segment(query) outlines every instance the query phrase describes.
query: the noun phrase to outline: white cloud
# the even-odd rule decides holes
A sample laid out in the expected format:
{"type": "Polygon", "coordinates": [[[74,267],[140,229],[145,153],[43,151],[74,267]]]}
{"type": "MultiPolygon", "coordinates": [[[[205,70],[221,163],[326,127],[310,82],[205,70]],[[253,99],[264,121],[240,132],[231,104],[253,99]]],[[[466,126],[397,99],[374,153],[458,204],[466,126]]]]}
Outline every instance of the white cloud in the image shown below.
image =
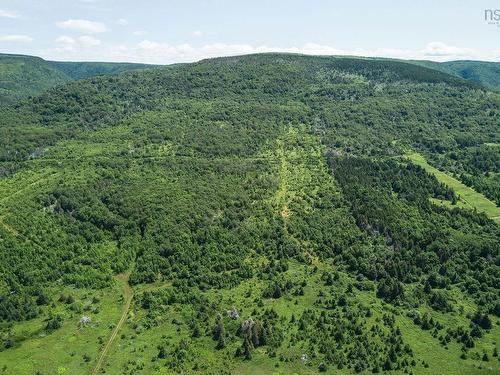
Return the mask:
{"type": "Polygon", "coordinates": [[[106,26],[103,23],[80,19],[68,19],[70,20],[62,21],[55,24],[62,29],[67,29],[76,31],[84,33],[99,33],[104,32],[108,30],[106,26]]]}
{"type": "Polygon", "coordinates": [[[34,39],[29,36],[25,35],[20,35],[14,34],[16,35],[0,35],[0,42],[10,42],[29,43],[33,41],[33,40],[34,39]]]}
{"type": "Polygon", "coordinates": [[[82,50],[87,49],[101,45],[101,41],[93,36],[84,35],[77,38],[66,36],[61,36],[55,39],[57,47],[51,50],[51,52],[60,53],[68,52],[73,54],[82,52],[82,50]]]}
{"type": "Polygon", "coordinates": [[[126,19],[122,18],[121,18],[117,20],[116,23],[117,24],[121,26],[124,26],[128,24],[128,21],[126,19]]]}
{"type": "Polygon", "coordinates": [[[97,46],[101,44],[101,41],[98,39],[92,36],[82,36],[77,39],[77,41],[84,47],[92,47],[97,46]]]}
{"type": "Polygon", "coordinates": [[[133,34],[135,36],[143,36],[147,34],[147,31],[143,30],[136,30],[138,31],[134,31],[133,34]]]}
{"type": "MultiPolygon", "coordinates": [[[[190,44],[172,44],[145,39],[135,44],[108,45],[104,46],[96,39],[83,40],[78,38],[60,37],[58,49],[47,51],[47,58],[60,58],[64,59],[73,58],[92,60],[123,61],[165,64],[181,62],[193,62],[204,58],[270,52],[298,53],[312,55],[346,55],[376,57],[384,57],[404,59],[419,59],[439,61],[446,61],[462,59],[470,59],[500,61],[500,50],[485,51],[448,45],[442,42],[431,42],[419,49],[378,48],[372,49],[357,48],[353,49],[341,49],[333,46],[314,43],[307,43],[300,46],[284,47],[277,47],[262,45],[216,43],[194,46],[190,44]],[[69,51],[74,54],[69,57],[64,53],[69,51]]],[[[134,32],[135,36],[143,33],[134,32]]]]}
{"type": "Polygon", "coordinates": [[[203,32],[199,30],[196,30],[192,32],[191,35],[197,37],[199,37],[203,35],[203,32]]]}
{"type": "Polygon", "coordinates": [[[360,48],[354,49],[340,49],[332,46],[313,43],[307,43],[301,46],[293,47],[273,47],[264,45],[256,46],[245,44],[234,44],[216,43],[195,47],[189,44],[182,44],[176,45],[148,40],[144,40],[134,46],[122,46],[118,52],[121,60],[129,58],[136,60],[159,63],[184,62],[195,61],[203,58],[269,52],[277,52],[298,53],[312,55],[345,55],[383,57],[406,59],[428,59],[438,61],[443,61],[470,58],[489,60],[498,60],[500,57],[498,52],[482,53],[473,49],[450,46],[442,42],[432,42],[420,49],[407,49],[387,48],[365,49],[360,48]]]}
{"type": "Polygon", "coordinates": [[[0,8],[0,18],[19,18],[19,14],[15,11],[1,10],[0,8]]]}
{"type": "Polygon", "coordinates": [[[75,43],[75,39],[71,37],[67,36],[61,36],[54,40],[58,44],[73,44],[75,43]]]}
{"type": "Polygon", "coordinates": [[[268,52],[276,49],[265,47],[254,47],[244,44],[228,44],[220,43],[210,44],[199,47],[194,47],[189,44],[185,44],[173,45],[166,43],[157,42],[149,40],[144,40],[134,46],[120,49],[118,58],[126,59],[127,55],[134,55],[143,60],[157,63],[180,62],[186,62],[199,60],[203,58],[220,56],[237,55],[259,52],[268,52]]]}
{"type": "Polygon", "coordinates": [[[462,48],[451,46],[449,46],[442,42],[432,42],[427,44],[425,48],[422,51],[424,55],[429,56],[434,56],[438,57],[443,56],[473,56],[477,53],[474,49],[468,48],[462,48]]]}

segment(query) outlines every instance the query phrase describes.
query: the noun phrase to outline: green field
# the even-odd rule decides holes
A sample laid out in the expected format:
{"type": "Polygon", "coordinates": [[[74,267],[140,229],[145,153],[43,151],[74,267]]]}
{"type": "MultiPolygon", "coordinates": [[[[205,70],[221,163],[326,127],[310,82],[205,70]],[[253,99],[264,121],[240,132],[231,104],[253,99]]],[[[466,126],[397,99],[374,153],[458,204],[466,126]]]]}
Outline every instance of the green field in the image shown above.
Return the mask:
{"type": "MultiPolygon", "coordinates": [[[[465,185],[453,177],[428,164],[424,157],[418,153],[408,153],[406,157],[426,170],[434,175],[442,182],[454,190],[459,196],[460,200],[457,206],[465,208],[474,209],[479,212],[483,212],[490,218],[497,222],[500,222],[500,207],[498,207],[491,201],[473,189],[465,185]]],[[[448,202],[444,201],[447,206],[452,207],[448,202]]]]}
{"type": "Polygon", "coordinates": [[[16,325],[9,329],[9,335],[15,343],[14,347],[0,353],[0,369],[0,373],[11,374],[34,374],[38,371],[42,374],[90,374],[94,362],[100,352],[102,344],[107,338],[120,316],[122,303],[121,289],[117,286],[106,290],[100,291],[88,290],[79,290],[68,288],[58,288],[53,290],[53,297],[56,301],[61,294],[72,295],[75,300],[71,305],[60,303],[51,310],[51,314],[63,317],[63,325],[55,331],[49,331],[45,329],[48,320],[47,316],[16,325]],[[92,321],[88,326],[82,327],[78,324],[83,315],[91,317],[92,321]]]}

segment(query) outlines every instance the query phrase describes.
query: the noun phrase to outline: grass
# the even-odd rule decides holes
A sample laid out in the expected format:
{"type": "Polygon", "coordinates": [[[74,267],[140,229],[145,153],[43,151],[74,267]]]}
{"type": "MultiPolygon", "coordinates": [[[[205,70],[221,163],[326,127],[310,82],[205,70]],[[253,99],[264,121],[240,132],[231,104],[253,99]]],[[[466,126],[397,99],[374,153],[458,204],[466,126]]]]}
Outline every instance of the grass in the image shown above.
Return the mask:
{"type": "MultiPolygon", "coordinates": [[[[491,201],[481,194],[472,189],[453,177],[445,173],[430,165],[421,154],[413,152],[406,155],[406,157],[416,164],[418,164],[430,173],[432,173],[438,180],[451,188],[459,195],[461,203],[457,206],[460,207],[474,209],[479,212],[483,212],[490,218],[500,224],[500,207],[498,207],[491,201]]],[[[443,201],[435,202],[438,203],[451,206],[443,201]]]]}
{"type": "Polygon", "coordinates": [[[66,305],[59,303],[55,303],[55,307],[48,307],[42,316],[36,319],[25,322],[14,324],[11,332],[15,343],[15,347],[0,352],[0,374],[33,375],[38,371],[42,374],[89,374],[93,366],[92,359],[97,358],[101,345],[101,341],[110,334],[111,329],[120,317],[123,302],[119,285],[113,287],[102,291],[88,291],[80,289],[68,288],[54,290],[52,300],[57,299],[59,293],[72,294],[76,301],[85,304],[89,304],[93,297],[98,297],[100,302],[91,304],[98,308],[98,312],[84,311],[85,312],[73,311],[66,305]],[[64,320],[62,327],[52,332],[47,332],[45,329],[48,312],[63,314],[64,320]],[[82,315],[89,315],[93,321],[89,327],[81,328],[77,325],[82,315]],[[85,362],[84,355],[88,356],[91,360],[85,362]]]}
{"type": "MultiPolygon", "coordinates": [[[[223,350],[215,350],[215,343],[207,331],[202,337],[195,339],[191,337],[188,317],[191,312],[189,305],[172,305],[167,307],[155,325],[148,330],[141,326],[147,313],[137,308],[129,318],[105,362],[106,374],[113,375],[133,373],[163,375],[177,373],[165,366],[165,360],[157,358],[158,351],[157,346],[164,343],[173,346],[182,339],[190,340],[193,353],[190,363],[193,368],[197,364],[201,373],[220,374],[225,370],[232,374],[258,375],[265,374],[279,375],[292,374],[309,375],[318,373],[316,361],[312,360],[304,364],[299,359],[302,353],[308,350],[300,344],[289,347],[292,330],[287,330],[283,344],[278,350],[275,357],[270,357],[262,347],[255,350],[250,361],[234,357],[234,353],[239,344],[233,343],[223,350]],[[283,361],[279,357],[288,359],[283,361]]],[[[355,299],[373,310],[372,323],[389,311],[396,311],[396,321],[401,330],[405,342],[411,346],[417,359],[417,365],[413,370],[413,374],[494,374],[500,372],[500,362],[491,355],[494,345],[500,338],[500,326],[495,325],[491,331],[476,341],[476,346],[468,352],[469,358],[465,360],[460,359],[461,346],[454,341],[444,348],[430,331],[424,331],[405,316],[403,311],[386,304],[375,296],[375,291],[362,291],[354,289],[355,299]],[[481,358],[484,350],[490,354],[490,362],[483,362],[481,358]],[[424,361],[429,367],[423,366],[424,361]]],[[[285,275],[292,280],[298,281],[306,278],[308,282],[303,296],[286,295],[278,299],[264,299],[263,309],[272,308],[288,322],[293,314],[298,318],[305,309],[317,309],[314,303],[320,291],[326,291],[321,278],[321,269],[331,269],[331,265],[321,262],[318,267],[320,271],[312,272],[312,267],[292,261],[285,275]]],[[[264,287],[263,281],[253,277],[233,289],[211,290],[204,293],[209,299],[218,305],[221,311],[234,306],[241,312],[241,321],[251,316],[255,305],[254,299],[261,294],[264,287]]],[[[465,316],[469,309],[465,309],[464,313],[439,313],[423,305],[418,310],[422,313],[427,312],[435,319],[449,326],[467,326],[469,321],[465,316]]],[[[349,273],[340,272],[341,279],[332,287],[339,291],[344,290],[347,284],[353,280],[349,273]]],[[[325,374],[353,374],[352,369],[344,368],[340,370],[331,366],[325,374]]],[[[226,320],[225,325],[228,332],[233,330],[233,326],[241,323],[226,320]]],[[[170,286],[156,284],[157,289],[170,286]]]]}
{"type": "Polygon", "coordinates": [[[106,358],[106,356],[110,348],[113,344],[117,336],[120,332],[122,326],[126,319],[128,315],[132,300],[133,296],[133,292],[131,288],[128,283],[129,274],[121,274],[114,277],[120,284],[123,290],[123,298],[125,302],[123,308],[122,314],[111,335],[104,345],[99,357],[96,362],[96,363],[92,372],[93,375],[98,373],[101,368],[103,362],[106,358]]]}

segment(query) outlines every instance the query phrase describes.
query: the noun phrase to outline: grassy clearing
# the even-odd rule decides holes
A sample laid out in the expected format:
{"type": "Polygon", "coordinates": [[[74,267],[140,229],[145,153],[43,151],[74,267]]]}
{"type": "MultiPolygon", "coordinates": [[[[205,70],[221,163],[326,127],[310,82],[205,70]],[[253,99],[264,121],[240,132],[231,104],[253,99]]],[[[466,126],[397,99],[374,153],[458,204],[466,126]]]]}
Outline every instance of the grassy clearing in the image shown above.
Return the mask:
{"type": "MultiPolygon", "coordinates": [[[[451,188],[460,196],[460,201],[463,202],[457,206],[460,207],[475,209],[479,212],[483,212],[490,218],[496,221],[497,223],[500,222],[500,207],[498,207],[491,201],[473,189],[465,185],[456,179],[428,164],[424,157],[418,153],[408,153],[406,157],[416,164],[418,164],[429,172],[436,176],[437,179],[451,188]]],[[[442,201],[439,203],[447,205],[448,204],[442,201]]]]}
{"type": "Polygon", "coordinates": [[[104,345],[102,350],[92,371],[93,375],[98,373],[101,368],[102,364],[105,359],[108,352],[110,348],[113,344],[118,334],[128,315],[130,307],[132,302],[133,294],[132,288],[129,286],[128,282],[129,274],[121,274],[116,276],[116,279],[120,284],[123,290],[123,294],[124,304],[122,314],[111,335],[104,345]]]}
{"type": "MultiPolygon", "coordinates": [[[[116,375],[127,374],[147,374],[164,375],[177,373],[165,366],[165,360],[158,358],[158,345],[168,342],[170,346],[176,345],[181,339],[189,340],[192,353],[190,362],[193,370],[185,373],[236,374],[254,375],[266,374],[279,375],[298,374],[303,375],[318,374],[317,362],[301,363],[300,358],[301,354],[308,351],[308,347],[302,344],[290,345],[292,335],[296,330],[287,330],[284,342],[274,357],[270,357],[264,348],[258,348],[253,354],[251,362],[233,355],[239,343],[233,343],[223,350],[215,350],[215,342],[209,337],[211,332],[205,332],[201,338],[192,338],[187,318],[192,312],[189,305],[172,305],[167,307],[158,321],[149,329],[142,325],[147,316],[147,312],[136,307],[129,317],[104,364],[106,374],[116,375]]],[[[500,326],[496,325],[491,331],[483,336],[470,351],[466,360],[460,359],[461,346],[453,341],[445,347],[440,344],[438,339],[432,335],[432,331],[423,330],[406,317],[403,311],[383,302],[375,296],[375,291],[355,290],[353,298],[372,309],[373,317],[369,320],[373,323],[389,312],[395,312],[397,324],[400,328],[405,341],[410,345],[418,360],[412,374],[497,374],[500,370],[500,363],[497,358],[491,357],[489,363],[480,360],[484,351],[491,353],[495,344],[500,338],[500,326]]],[[[331,265],[322,262],[318,264],[319,271],[315,271],[309,266],[291,261],[285,276],[296,281],[308,279],[303,296],[286,295],[278,299],[264,299],[263,309],[272,308],[287,322],[292,316],[299,317],[305,309],[317,309],[315,302],[319,293],[329,291],[321,279],[321,269],[332,269],[331,265]]],[[[222,311],[233,306],[241,312],[241,320],[236,322],[226,320],[226,329],[230,331],[243,320],[251,316],[256,305],[254,299],[261,294],[265,285],[260,279],[252,278],[233,289],[209,290],[204,294],[222,311]]],[[[469,321],[464,315],[469,309],[462,314],[456,311],[451,314],[444,314],[423,306],[417,310],[429,313],[434,319],[451,326],[461,325],[467,326],[469,321]]],[[[340,272],[340,280],[331,288],[339,291],[344,290],[353,280],[349,273],[340,272]]],[[[325,374],[354,374],[353,370],[347,368],[339,369],[330,367],[325,374]]],[[[169,287],[157,284],[149,289],[169,287]]],[[[403,373],[399,371],[392,371],[393,375],[403,373]]]]}
{"type": "Polygon", "coordinates": [[[15,323],[9,332],[15,343],[14,347],[0,352],[0,374],[21,375],[45,374],[90,374],[92,367],[92,359],[97,358],[103,341],[110,333],[120,316],[123,303],[121,293],[121,288],[116,284],[114,287],[101,291],[88,291],[74,288],[54,289],[52,299],[56,301],[60,293],[74,295],[76,305],[91,306],[97,309],[93,311],[73,311],[70,306],[57,302],[47,308],[39,318],[21,323],[15,323]],[[45,330],[49,314],[59,314],[65,317],[63,323],[59,329],[51,332],[45,330]],[[91,316],[92,324],[83,328],[79,326],[78,322],[83,315],[91,316]]]}

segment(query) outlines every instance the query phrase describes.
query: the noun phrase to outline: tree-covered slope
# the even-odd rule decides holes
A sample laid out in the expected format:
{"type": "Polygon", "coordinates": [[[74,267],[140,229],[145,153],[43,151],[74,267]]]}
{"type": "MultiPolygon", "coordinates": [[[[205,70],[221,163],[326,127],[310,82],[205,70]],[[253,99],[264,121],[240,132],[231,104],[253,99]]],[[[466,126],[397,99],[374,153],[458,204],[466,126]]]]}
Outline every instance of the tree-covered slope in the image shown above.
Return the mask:
{"type": "Polygon", "coordinates": [[[479,84],[493,91],[500,91],[500,62],[473,61],[467,60],[463,60],[444,62],[441,63],[429,61],[421,61],[413,61],[414,63],[454,75],[479,84]]]}
{"type": "Polygon", "coordinates": [[[20,99],[40,93],[51,87],[70,81],[70,78],[63,72],[52,66],[41,58],[29,56],[9,55],[0,55],[0,105],[13,103],[20,99]]]}
{"type": "Polygon", "coordinates": [[[0,109],[0,336],[0,366],[6,374],[100,373],[115,374],[291,374],[342,373],[485,374],[498,372],[500,227],[483,213],[469,208],[458,194],[405,156],[416,151],[431,163],[492,199],[498,195],[498,145],[500,141],[500,95],[455,76],[409,63],[387,60],[264,54],[205,60],[196,63],[90,78],[54,87],[36,97],[0,109]]]}
{"type": "Polygon", "coordinates": [[[12,104],[21,99],[39,94],[47,89],[73,80],[87,78],[93,76],[107,74],[117,74],[125,71],[148,68],[152,66],[145,64],[120,63],[82,62],[56,62],[44,60],[38,57],[21,55],[0,54],[0,105],[12,104]]]}
{"type": "Polygon", "coordinates": [[[50,64],[73,79],[83,79],[94,76],[101,75],[117,74],[128,71],[140,69],[145,69],[153,67],[153,65],[136,63],[121,63],[99,62],[73,62],[51,61],[50,64]]]}
{"type": "Polygon", "coordinates": [[[500,91],[500,62],[468,61],[452,61],[443,63],[447,70],[465,79],[477,82],[492,90],[500,91]]]}

